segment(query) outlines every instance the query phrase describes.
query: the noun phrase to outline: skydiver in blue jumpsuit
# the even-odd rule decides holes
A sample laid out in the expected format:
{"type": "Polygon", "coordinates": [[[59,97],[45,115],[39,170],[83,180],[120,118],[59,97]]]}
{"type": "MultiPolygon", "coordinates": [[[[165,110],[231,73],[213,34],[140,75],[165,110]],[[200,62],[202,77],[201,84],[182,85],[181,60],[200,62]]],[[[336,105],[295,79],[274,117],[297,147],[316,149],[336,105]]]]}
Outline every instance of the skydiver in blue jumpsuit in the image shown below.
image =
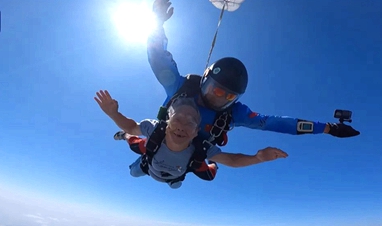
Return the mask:
{"type": "MultiPolygon", "coordinates": [[[[200,91],[196,98],[202,118],[201,128],[199,135],[206,139],[211,139],[210,129],[214,122],[216,112],[223,111],[230,108],[232,119],[230,123],[230,127],[244,127],[295,135],[304,134],[316,134],[327,133],[337,137],[350,137],[359,135],[361,133],[347,125],[340,123],[323,123],[304,120],[283,116],[265,115],[253,112],[249,107],[238,101],[240,97],[246,90],[248,79],[247,70],[241,61],[235,58],[227,57],[217,61],[204,71],[200,84],[200,91]]],[[[168,20],[173,14],[173,8],[168,0],[155,0],[153,6],[153,11],[157,18],[157,26],[153,33],[149,36],[147,46],[148,60],[153,71],[158,81],[165,89],[167,97],[163,105],[166,105],[185,81],[186,77],[180,75],[176,63],[173,58],[171,53],[167,50],[167,38],[163,26],[164,22],[168,20]]]]}

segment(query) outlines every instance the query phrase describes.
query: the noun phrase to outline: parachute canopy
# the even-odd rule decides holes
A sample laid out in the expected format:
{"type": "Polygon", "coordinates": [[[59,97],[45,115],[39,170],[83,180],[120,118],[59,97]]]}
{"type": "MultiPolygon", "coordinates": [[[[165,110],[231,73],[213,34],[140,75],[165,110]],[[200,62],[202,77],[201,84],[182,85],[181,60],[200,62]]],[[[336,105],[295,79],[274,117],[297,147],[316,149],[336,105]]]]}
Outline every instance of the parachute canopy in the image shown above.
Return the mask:
{"type": "Polygon", "coordinates": [[[230,11],[234,11],[238,9],[240,6],[243,1],[244,3],[244,0],[209,0],[214,6],[220,9],[223,9],[224,6],[224,10],[230,11]]]}

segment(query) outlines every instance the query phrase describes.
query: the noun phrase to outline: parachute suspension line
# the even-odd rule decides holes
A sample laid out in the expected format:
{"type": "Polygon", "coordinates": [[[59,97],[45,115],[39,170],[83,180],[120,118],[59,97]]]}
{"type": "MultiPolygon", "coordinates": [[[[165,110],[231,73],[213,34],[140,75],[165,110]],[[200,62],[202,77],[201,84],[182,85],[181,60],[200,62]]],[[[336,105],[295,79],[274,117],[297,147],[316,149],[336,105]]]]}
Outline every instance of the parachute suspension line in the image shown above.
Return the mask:
{"type": "Polygon", "coordinates": [[[225,8],[227,3],[226,0],[224,0],[224,4],[221,11],[219,19],[217,28],[215,32],[211,47],[209,52],[206,65],[205,69],[207,69],[208,65],[209,65],[209,61],[212,54],[213,49],[215,45],[216,40],[218,32],[218,30],[220,26],[222,19],[225,8]]]}

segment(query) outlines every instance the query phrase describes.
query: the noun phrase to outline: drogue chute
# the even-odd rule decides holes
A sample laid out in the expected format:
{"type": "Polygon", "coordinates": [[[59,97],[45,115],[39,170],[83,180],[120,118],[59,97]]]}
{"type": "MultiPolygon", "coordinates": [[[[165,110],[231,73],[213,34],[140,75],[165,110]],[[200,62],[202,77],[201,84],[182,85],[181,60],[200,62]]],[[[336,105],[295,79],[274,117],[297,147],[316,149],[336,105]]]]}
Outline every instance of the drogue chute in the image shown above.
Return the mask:
{"type": "Polygon", "coordinates": [[[244,1],[245,0],[209,0],[213,5],[219,9],[223,9],[229,11],[233,11],[237,10],[244,1]]]}

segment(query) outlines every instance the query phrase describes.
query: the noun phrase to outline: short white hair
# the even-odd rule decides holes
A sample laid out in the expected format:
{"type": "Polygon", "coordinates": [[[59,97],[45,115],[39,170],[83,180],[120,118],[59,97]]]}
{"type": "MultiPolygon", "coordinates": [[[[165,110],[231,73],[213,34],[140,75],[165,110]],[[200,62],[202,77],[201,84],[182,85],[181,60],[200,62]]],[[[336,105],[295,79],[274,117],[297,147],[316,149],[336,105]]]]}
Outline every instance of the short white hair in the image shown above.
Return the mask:
{"type": "Polygon", "coordinates": [[[169,117],[175,114],[176,110],[177,109],[182,106],[189,106],[193,108],[196,112],[197,114],[196,123],[199,125],[201,122],[201,116],[199,110],[199,109],[193,98],[185,97],[179,97],[174,100],[173,101],[167,111],[169,117]]]}

